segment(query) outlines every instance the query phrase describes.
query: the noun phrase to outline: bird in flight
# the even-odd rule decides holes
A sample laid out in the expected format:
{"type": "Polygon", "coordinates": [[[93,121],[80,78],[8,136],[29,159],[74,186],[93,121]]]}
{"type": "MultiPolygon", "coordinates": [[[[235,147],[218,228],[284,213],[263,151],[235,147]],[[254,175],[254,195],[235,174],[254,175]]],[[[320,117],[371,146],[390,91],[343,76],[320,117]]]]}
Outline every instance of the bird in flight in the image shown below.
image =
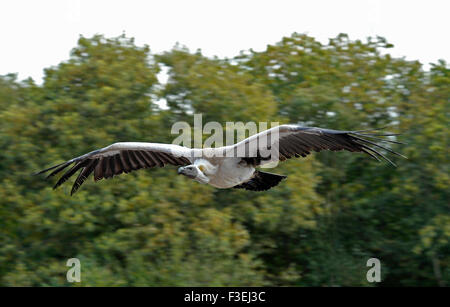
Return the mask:
{"type": "Polygon", "coordinates": [[[169,165],[180,166],[177,173],[204,184],[209,184],[220,189],[236,188],[254,191],[265,191],[279,184],[287,176],[260,171],[256,169],[267,164],[286,160],[295,157],[305,157],[313,151],[318,152],[325,150],[337,151],[344,150],[352,152],[362,152],[379,161],[382,159],[395,166],[393,162],[376,148],[382,149],[395,155],[405,157],[389,148],[381,145],[377,142],[403,144],[380,136],[390,136],[398,134],[380,132],[379,129],[352,131],[343,131],[310,127],[302,127],[298,125],[282,125],[261,132],[232,145],[215,148],[189,148],[172,144],[136,142],[119,142],[88,153],[35,173],[36,175],[52,171],[46,178],[54,176],[72,165],[59,179],[54,186],[54,190],[78,171],[80,171],[72,187],[71,195],[76,192],[83,183],[92,173],[95,181],[111,178],[117,175],[145,168],[162,167],[169,165]]]}

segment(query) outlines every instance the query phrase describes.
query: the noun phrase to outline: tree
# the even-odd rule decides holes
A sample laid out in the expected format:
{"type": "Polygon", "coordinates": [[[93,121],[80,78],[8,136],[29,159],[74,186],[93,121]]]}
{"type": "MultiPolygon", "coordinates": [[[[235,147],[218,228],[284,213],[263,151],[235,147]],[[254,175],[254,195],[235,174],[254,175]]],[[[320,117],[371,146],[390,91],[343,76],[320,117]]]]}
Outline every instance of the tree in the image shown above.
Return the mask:
{"type": "Polygon", "coordinates": [[[180,46],[158,55],[151,54],[148,46],[138,47],[131,38],[81,37],[68,60],[45,70],[44,84],[38,85],[31,79],[18,81],[15,75],[0,76],[0,221],[0,285],[66,285],[67,258],[81,259],[81,286],[141,286],[145,285],[178,286],[283,286],[287,285],[318,286],[449,285],[449,177],[448,142],[450,79],[448,63],[440,61],[425,72],[419,62],[393,58],[385,51],[393,45],[380,37],[359,41],[342,34],[323,45],[307,35],[295,33],[261,52],[244,52],[232,59],[209,58],[180,46]],[[280,164],[276,172],[290,177],[275,188],[263,193],[254,193],[237,189],[221,190],[177,177],[174,168],[145,170],[97,183],[88,183],[73,197],[69,197],[68,184],[53,192],[50,185],[54,181],[30,176],[32,172],[118,141],[172,142],[171,125],[178,120],[193,123],[193,114],[203,114],[203,122],[217,121],[225,126],[225,121],[298,123],[335,129],[356,130],[390,125],[388,129],[403,135],[390,138],[407,144],[393,149],[408,155],[408,160],[396,160],[398,168],[394,169],[360,154],[326,152],[280,164]],[[366,261],[374,257],[381,261],[382,282],[378,284],[368,284],[366,261]],[[168,84],[159,84],[157,75],[163,65],[169,70],[168,84]],[[168,110],[160,110],[156,99],[167,100],[168,110]]]}

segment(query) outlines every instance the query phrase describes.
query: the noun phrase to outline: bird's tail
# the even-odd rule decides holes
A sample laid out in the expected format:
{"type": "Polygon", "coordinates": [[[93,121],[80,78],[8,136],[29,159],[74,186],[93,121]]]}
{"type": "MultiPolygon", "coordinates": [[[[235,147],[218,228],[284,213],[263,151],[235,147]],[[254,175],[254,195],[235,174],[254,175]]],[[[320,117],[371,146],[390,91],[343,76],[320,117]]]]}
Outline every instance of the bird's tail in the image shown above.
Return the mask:
{"type": "Polygon", "coordinates": [[[235,188],[240,188],[255,191],[263,191],[268,190],[273,187],[279,184],[283,179],[287,178],[287,176],[264,172],[256,170],[253,176],[250,180],[234,187],[235,188]]]}

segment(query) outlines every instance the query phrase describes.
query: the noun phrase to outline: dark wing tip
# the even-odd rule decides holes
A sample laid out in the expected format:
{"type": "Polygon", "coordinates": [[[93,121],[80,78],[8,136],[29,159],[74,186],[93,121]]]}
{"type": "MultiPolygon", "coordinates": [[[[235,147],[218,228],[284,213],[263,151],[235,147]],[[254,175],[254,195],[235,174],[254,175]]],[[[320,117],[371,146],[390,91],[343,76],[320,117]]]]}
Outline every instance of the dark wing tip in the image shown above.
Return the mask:
{"type": "Polygon", "coordinates": [[[387,143],[405,145],[404,143],[384,138],[380,138],[380,136],[394,136],[401,135],[398,133],[383,132],[379,133],[368,133],[365,131],[371,131],[380,130],[384,128],[377,128],[375,129],[367,130],[351,131],[346,134],[351,137],[353,141],[361,146],[363,152],[375,158],[379,161],[378,157],[388,162],[391,166],[398,167],[395,163],[371,146],[384,150],[394,155],[399,156],[403,158],[408,159],[407,157],[391,149],[376,143],[377,142],[383,142],[387,143]],[[364,131],[366,133],[360,133],[364,131]]]}
{"type": "Polygon", "coordinates": [[[69,161],[68,161],[61,163],[50,167],[43,170],[32,173],[31,176],[36,176],[47,172],[56,168],[64,165],[65,164],[69,165],[70,164],[69,161]]]}

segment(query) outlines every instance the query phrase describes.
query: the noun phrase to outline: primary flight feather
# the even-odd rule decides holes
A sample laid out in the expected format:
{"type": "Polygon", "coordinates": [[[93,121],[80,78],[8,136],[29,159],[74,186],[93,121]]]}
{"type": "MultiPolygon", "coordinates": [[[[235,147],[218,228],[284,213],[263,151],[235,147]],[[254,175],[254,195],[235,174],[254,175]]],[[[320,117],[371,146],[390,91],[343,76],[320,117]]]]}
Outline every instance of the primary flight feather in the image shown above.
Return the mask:
{"type": "Polygon", "coordinates": [[[75,193],[84,182],[92,173],[95,181],[111,178],[115,176],[144,168],[161,167],[168,165],[179,166],[178,173],[204,184],[209,184],[218,188],[239,188],[256,191],[262,191],[267,190],[279,184],[286,176],[264,172],[254,169],[257,167],[295,157],[305,157],[313,151],[319,152],[323,150],[339,151],[362,152],[379,161],[383,159],[395,166],[393,162],[377,149],[382,149],[392,154],[405,157],[391,149],[376,143],[380,142],[402,144],[399,142],[379,137],[395,135],[395,134],[378,132],[368,133],[377,130],[351,131],[343,131],[293,125],[282,125],[261,132],[233,145],[216,148],[191,148],[170,144],[130,142],[115,143],[101,149],[96,150],[43,170],[35,174],[40,174],[51,171],[47,178],[54,176],[71,166],[59,179],[54,186],[55,189],[79,171],[77,178],[72,186],[71,195],[75,193]]]}

